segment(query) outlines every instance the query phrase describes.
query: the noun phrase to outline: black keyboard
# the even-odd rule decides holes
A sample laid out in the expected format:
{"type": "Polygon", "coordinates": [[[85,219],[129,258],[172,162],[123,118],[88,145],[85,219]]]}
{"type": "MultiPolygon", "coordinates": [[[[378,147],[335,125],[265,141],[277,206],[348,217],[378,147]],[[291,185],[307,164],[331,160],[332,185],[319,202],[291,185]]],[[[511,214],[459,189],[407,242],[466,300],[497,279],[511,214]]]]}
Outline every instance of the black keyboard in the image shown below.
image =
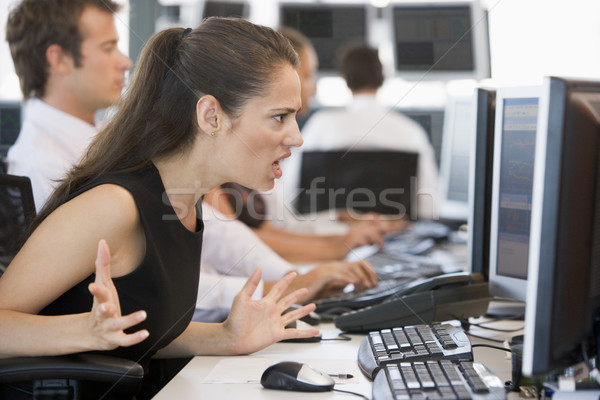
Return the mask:
{"type": "Polygon", "coordinates": [[[374,381],[372,390],[373,400],[445,399],[456,399],[460,400],[467,399],[483,400],[492,399],[506,399],[506,394],[502,381],[482,364],[478,362],[468,361],[460,361],[440,360],[438,361],[412,362],[397,362],[386,364],[377,375],[374,381]]]}
{"type": "Polygon", "coordinates": [[[358,365],[362,372],[371,379],[375,377],[380,369],[387,363],[404,362],[409,362],[446,359],[451,360],[473,360],[471,344],[463,329],[449,324],[434,323],[430,325],[416,325],[384,329],[370,332],[361,343],[358,354],[358,365]]]}

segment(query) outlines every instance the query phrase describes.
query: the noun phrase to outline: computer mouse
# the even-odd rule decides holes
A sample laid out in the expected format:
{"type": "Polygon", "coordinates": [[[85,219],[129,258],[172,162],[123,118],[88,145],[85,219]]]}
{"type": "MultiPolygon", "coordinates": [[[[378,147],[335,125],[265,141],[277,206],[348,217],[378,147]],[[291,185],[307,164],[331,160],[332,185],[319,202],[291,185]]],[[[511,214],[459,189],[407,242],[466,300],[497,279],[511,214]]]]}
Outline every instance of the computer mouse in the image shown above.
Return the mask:
{"type": "MultiPolygon", "coordinates": [[[[317,342],[321,341],[322,337],[320,333],[317,335],[305,338],[296,338],[283,340],[280,342],[291,343],[304,343],[317,342]]],[[[286,328],[295,328],[301,330],[312,329],[312,326],[300,320],[296,320],[286,325],[286,328]]]]}
{"type": "MultiPolygon", "coordinates": [[[[313,311],[314,312],[311,312],[305,316],[300,318],[300,320],[301,320],[313,326],[314,326],[318,325],[321,321],[321,319],[320,315],[313,311]]],[[[294,304],[284,311],[284,314],[288,312],[293,311],[302,307],[304,307],[302,305],[294,304]]]]}
{"type": "Polygon", "coordinates": [[[265,388],[271,389],[312,392],[321,392],[333,390],[335,382],[330,376],[313,368],[309,364],[290,361],[282,361],[267,368],[263,373],[261,379],[261,385],[265,388]]]}

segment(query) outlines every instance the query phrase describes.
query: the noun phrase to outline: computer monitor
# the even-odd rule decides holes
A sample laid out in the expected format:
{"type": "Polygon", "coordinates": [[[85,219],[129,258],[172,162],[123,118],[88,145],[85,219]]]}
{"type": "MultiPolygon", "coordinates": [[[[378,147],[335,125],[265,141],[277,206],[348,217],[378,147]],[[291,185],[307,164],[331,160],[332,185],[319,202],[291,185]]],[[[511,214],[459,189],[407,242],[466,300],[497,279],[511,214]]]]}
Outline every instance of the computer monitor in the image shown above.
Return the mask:
{"type": "Polygon", "coordinates": [[[532,206],[533,177],[538,108],[541,87],[536,86],[498,88],[496,95],[496,100],[492,194],[492,208],[490,238],[489,280],[490,294],[494,296],[513,299],[523,302],[526,296],[531,212],[532,206]]]}
{"type": "Polygon", "coordinates": [[[489,277],[489,259],[492,183],[492,173],[493,169],[496,93],[495,89],[477,88],[474,93],[475,113],[475,137],[472,144],[469,172],[469,205],[467,254],[470,273],[480,272],[488,281],[489,277]]]}
{"type": "Polygon", "coordinates": [[[523,372],[527,375],[547,374],[559,371],[582,359],[582,343],[592,336],[594,317],[600,298],[600,187],[600,81],[587,81],[546,76],[540,103],[534,179],[528,285],[523,361],[523,372]]]}
{"type": "Polygon", "coordinates": [[[20,101],[8,101],[0,101],[0,156],[5,156],[8,150],[15,142],[20,132],[23,115],[22,106],[20,101]]]}
{"type": "Polygon", "coordinates": [[[317,54],[319,62],[318,74],[323,75],[337,75],[337,57],[341,46],[348,42],[355,41],[368,43],[368,24],[370,9],[366,4],[352,3],[308,3],[280,2],[280,25],[291,27],[301,32],[309,38],[313,45],[317,54]]]}
{"type": "Polygon", "coordinates": [[[205,18],[214,16],[217,17],[236,17],[247,18],[249,14],[249,5],[244,1],[235,1],[221,0],[219,1],[205,1],[202,13],[202,17],[205,18]]]}
{"type": "Polygon", "coordinates": [[[444,219],[467,222],[469,211],[469,161],[471,156],[472,144],[475,134],[475,108],[473,96],[459,96],[453,95],[448,97],[444,115],[444,124],[439,179],[440,187],[439,216],[444,219]]]}
{"type": "Polygon", "coordinates": [[[432,79],[437,80],[460,79],[483,79],[491,76],[487,12],[481,6],[478,0],[452,1],[443,2],[426,0],[395,4],[391,7],[393,32],[393,43],[396,74],[405,79],[432,79]]]}
{"type": "Polygon", "coordinates": [[[410,216],[414,192],[411,188],[416,177],[418,161],[418,153],[381,150],[365,151],[351,150],[353,151],[340,150],[338,151],[306,151],[302,153],[302,158],[297,209],[299,213],[304,214],[333,209],[353,210],[360,212],[375,212],[388,215],[403,216],[410,216]]]}
{"type": "Polygon", "coordinates": [[[441,155],[444,118],[444,109],[442,108],[429,109],[419,108],[403,108],[399,107],[393,109],[409,117],[421,125],[427,134],[430,141],[433,147],[438,168],[439,168],[441,155]]]}

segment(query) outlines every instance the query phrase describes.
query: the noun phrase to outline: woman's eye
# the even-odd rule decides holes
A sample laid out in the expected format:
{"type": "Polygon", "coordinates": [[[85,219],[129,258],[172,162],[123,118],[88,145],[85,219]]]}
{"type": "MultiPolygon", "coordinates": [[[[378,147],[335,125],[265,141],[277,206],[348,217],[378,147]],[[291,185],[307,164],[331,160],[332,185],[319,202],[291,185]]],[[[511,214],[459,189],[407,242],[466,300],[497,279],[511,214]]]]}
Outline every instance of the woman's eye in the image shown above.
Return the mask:
{"type": "Polygon", "coordinates": [[[279,123],[283,122],[284,118],[285,118],[286,114],[279,114],[281,115],[277,115],[273,117],[276,121],[281,122],[279,123]]]}

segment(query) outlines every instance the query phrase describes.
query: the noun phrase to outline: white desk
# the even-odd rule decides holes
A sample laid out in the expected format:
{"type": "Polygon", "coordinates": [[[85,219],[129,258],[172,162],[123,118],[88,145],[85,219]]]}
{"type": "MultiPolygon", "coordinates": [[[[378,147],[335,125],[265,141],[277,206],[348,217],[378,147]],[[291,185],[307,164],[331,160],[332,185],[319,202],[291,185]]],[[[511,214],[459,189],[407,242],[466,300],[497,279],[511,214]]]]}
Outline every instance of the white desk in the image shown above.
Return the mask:
{"type": "MultiPolygon", "coordinates": [[[[336,388],[361,393],[371,399],[372,384],[357,368],[357,355],[359,346],[364,335],[349,335],[352,341],[324,341],[317,343],[277,343],[261,351],[245,357],[230,357],[208,356],[196,357],[154,398],[158,400],[175,399],[292,399],[305,399],[309,396],[313,399],[359,399],[349,394],[335,392],[313,393],[269,390],[262,388],[259,381],[263,371],[267,366],[283,360],[290,360],[307,362],[326,373],[350,373],[355,377],[344,384],[336,384],[336,388]],[[209,383],[204,379],[213,377],[222,382],[226,374],[238,377],[234,383],[209,383]],[[247,383],[240,382],[247,377],[253,381],[247,383]]],[[[482,362],[504,381],[511,380],[511,364],[509,353],[487,348],[475,347],[473,351],[475,360],[482,362]]],[[[505,339],[518,333],[505,333],[486,330],[473,326],[469,332],[482,336],[499,339],[505,339]]],[[[336,337],[339,332],[330,322],[319,327],[324,338],[336,337]]],[[[522,321],[496,322],[488,326],[506,329],[522,326],[522,321]]],[[[472,343],[499,344],[475,338],[471,338],[472,343]]]]}

